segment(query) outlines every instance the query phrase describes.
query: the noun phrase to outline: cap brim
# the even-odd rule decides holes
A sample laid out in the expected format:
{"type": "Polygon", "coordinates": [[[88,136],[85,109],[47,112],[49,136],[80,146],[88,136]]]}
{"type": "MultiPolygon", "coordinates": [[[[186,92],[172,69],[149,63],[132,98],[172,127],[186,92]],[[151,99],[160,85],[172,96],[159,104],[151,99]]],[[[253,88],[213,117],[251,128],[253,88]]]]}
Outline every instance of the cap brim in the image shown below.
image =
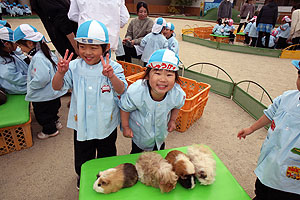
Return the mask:
{"type": "Polygon", "coordinates": [[[154,24],[152,28],[152,32],[157,34],[160,33],[164,26],[162,25],[154,24]]]}
{"type": "Polygon", "coordinates": [[[108,44],[105,42],[97,39],[91,38],[85,38],[81,37],[83,38],[75,38],[73,39],[80,43],[87,44],[108,44]]]}
{"type": "Polygon", "coordinates": [[[296,67],[297,70],[300,70],[300,60],[292,60],[292,64],[296,67]]]}

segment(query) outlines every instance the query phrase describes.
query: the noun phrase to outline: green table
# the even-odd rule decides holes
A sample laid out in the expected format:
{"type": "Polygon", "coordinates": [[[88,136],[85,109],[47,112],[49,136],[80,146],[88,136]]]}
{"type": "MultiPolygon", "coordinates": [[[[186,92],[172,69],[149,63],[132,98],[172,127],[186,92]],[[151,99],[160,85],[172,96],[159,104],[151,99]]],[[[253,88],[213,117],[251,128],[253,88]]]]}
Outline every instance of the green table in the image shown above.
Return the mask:
{"type": "MultiPolygon", "coordinates": [[[[152,199],[175,200],[190,200],[194,199],[201,200],[252,200],[235,179],[219,158],[214,154],[217,166],[216,179],[214,183],[208,186],[200,185],[198,181],[194,189],[190,190],[183,188],[178,182],[175,189],[168,193],[161,193],[159,189],[144,185],[140,181],[132,187],[122,189],[115,193],[106,194],[98,193],[93,190],[93,185],[96,179],[96,175],[99,172],[126,162],[135,164],[136,161],[140,154],[134,154],[130,155],[126,155],[104,158],[91,160],[82,165],[81,174],[81,179],[79,195],[79,200],[104,200],[108,199],[119,200],[136,200],[134,199],[143,200],[152,199]]],[[[169,151],[176,149],[186,153],[187,147],[176,148],[158,151],[158,153],[165,157],[169,151]]]]}

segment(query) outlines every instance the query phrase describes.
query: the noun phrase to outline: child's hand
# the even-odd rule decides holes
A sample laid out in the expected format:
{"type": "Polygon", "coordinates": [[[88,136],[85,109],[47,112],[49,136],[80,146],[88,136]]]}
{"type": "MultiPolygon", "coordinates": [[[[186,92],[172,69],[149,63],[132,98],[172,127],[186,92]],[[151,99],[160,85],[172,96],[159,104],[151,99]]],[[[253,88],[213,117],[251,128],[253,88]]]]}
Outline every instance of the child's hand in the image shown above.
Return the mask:
{"type": "Polygon", "coordinates": [[[129,127],[123,127],[123,136],[129,138],[133,138],[133,133],[131,128],[129,127]]]}
{"type": "Polygon", "coordinates": [[[112,77],[114,73],[112,72],[114,72],[112,66],[109,65],[109,55],[107,52],[106,59],[106,64],[103,57],[104,56],[101,56],[101,60],[103,67],[103,69],[102,74],[107,77],[110,78],[112,77]]]}
{"type": "Polygon", "coordinates": [[[249,135],[254,132],[252,130],[251,128],[245,128],[239,131],[237,136],[239,139],[244,138],[245,139],[247,135],[249,135]]]}
{"type": "Polygon", "coordinates": [[[168,123],[168,132],[171,132],[176,129],[176,127],[175,120],[170,120],[168,123]]]}
{"type": "Polygon", "coordinates": [[[68,56],[69,52],[68,48],[66,51],[63,59],[61,58],[59,58],[59,61],[57,65],[58,70],[57,71],[62,74],[64,74],[68,71],[69,67],[69,63],[71,60],[73,56],[73,52],[71,53],[69,57],[68,56]]]}

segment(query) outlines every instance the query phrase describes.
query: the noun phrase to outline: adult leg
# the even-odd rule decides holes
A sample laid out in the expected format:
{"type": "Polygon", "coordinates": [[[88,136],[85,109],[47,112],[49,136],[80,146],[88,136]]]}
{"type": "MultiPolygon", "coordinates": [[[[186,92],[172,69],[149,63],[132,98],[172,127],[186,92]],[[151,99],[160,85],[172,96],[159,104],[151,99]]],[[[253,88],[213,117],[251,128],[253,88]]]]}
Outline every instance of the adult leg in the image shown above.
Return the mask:
{"type": "Polygon", "coordinates": [[[258,37],[257,40],[257,45],[255,46],[259,47],[263,47],[262,43],[262,39],[264,34],[264,32],[259,31],[258,37]]]}
{"type": "Polygon", "coordinates": [[[245,38],[244,42],[245,44],[249,44],[250,42],[250,38],[247,33],[246,35],[245,33],[245,38]]]}
{"type": "Polygon", "coordinates": [[[97,158],[101,158],[105,157],[116,156],[117,154],[116,144],[117,134],[117,128],[115,128],[115,130],[107,137],[103,139],[98,139],[96,140],[97,144],[97,158]]]}
{"type": "Polygon", "coordinates": [[[265,33],[265,48],[269,48],[270,34],[271,33],[265,33]]]}
{"type": "Polygon", "coordinates": [[[244,24],[245,23],[240,23],[237,30],[237,33],[239,33],[241,29],[244,24]]]}
{"type": "Polygon", "coordinates": [[[125,61],[131,63],[132,61],[131,62],[131,57],[137,57],[137,55],[135,47],[128,47],[124,45],[123,48],[124,46],[125,56],[125,61]]]}

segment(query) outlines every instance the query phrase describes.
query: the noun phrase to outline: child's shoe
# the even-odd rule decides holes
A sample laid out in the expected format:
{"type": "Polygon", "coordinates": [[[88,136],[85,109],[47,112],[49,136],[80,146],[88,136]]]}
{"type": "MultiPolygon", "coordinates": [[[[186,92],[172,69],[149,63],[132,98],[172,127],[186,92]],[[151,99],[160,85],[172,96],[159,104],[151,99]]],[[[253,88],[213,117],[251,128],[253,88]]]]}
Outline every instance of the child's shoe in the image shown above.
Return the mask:
{"type": "Polygon", "coordinates": [[[51,137],[57,136],[59,133],[58,129],[55,133],[51,134],[44,134],[43,132],[39,132],[37,135],[37,138],[43,140],[48,138],[51,137]]]}
{"type": "Polygon", "coordinates": [[[56,126],[57,129],[62,129],[63,127],[62,123],[60,121],[57,121],[55,122],[56,126]]]}

